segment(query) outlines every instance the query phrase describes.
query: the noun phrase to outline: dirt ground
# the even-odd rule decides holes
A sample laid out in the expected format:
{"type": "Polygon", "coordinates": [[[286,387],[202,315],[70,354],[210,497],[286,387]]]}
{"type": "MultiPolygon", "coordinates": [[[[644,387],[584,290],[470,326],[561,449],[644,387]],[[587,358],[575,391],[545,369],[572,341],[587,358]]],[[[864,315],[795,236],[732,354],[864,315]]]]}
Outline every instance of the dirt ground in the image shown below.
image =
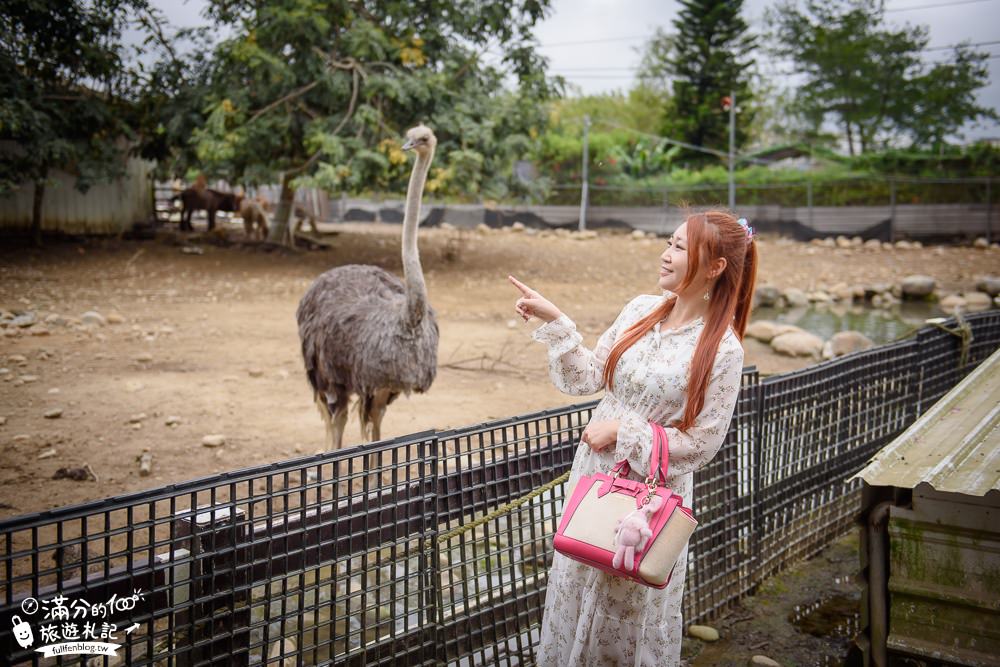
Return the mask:
{"type": "MultiPolygon", "coordinates": [[[[111,322],[88,330],[56,323],[45,325],[49,334],[0,338],[0,477],[0,518],[116,495],[318,451],[324,447],[324,428],[304,376],[294,313],[302,293],[322,271],[345,263],[372,263],[401,275],[400,226],[352,224],[331,226],[330,249],[294,252],[238,242],[242,232],[233,231],[234,244],[221,246],[194,239],[203,254],[184,253],[181,240],[168,235],[153,241],[94,240],[54,243],[42,249],[0,247],[0,308],[13,312],[34,311],[41,321],[52,314],[69,319],[95,309],[111,322]],[[89,465],[99,480],[52,479],[58,468],[89,465]],[[152,475],[140,477],[137,459],[147,449],[153,454],[152,475]],[[224,434],[225,445],[213,449],[202,445],[204,435],[224,434]],[[44,416],[51,410],[62,410],[57,419],[44,416]]],[[[633,295],[655,292],[661,241],[608,233],[589,240],[511,232],[484,233],[432,228],[421,231],[420,248],[430,300],[437,312],[441,335],[438,375],[429,393],[400,398],[388,409],[382,435],[389,438],[426,429],[445,429],[585,400],[560,394],[548,381],[544,346],[529,339],[538,322],[514,319],[515,292],[505,280],[510,272],[550,298],[576,321],[590,346],[633,295]]],[[[882,251],[830,249],[762,237],[760,282],[779,286],[816,287],[842,282],[890,282],[916,272],[934,276],[945,289],[970,288],[976,276],[998,270],[1000,252],[964,247],[882,251]]],[[[748,339],[746,361],[764,372],[788,371],[811,362],[774,356],[767,347],[748,339]]],[[[360,442],[360,428],[352,415],[344,442],[360,442]]]]}
{"type": "Polygon", "coordinates": [[[719,640],[711,643],[685,637],[682,656],[689,667],[745,667],[756,654],[766,656],[787,667],[840,667],[846,657],[850,642],[859,630],[861,590],[856,577],[859,568],[858,545],[858,528],[853,528],[825,548],[820,554],[767,579],[753,596],[744,599],[724,617],[708,624],[720,633],[719,640]]]}

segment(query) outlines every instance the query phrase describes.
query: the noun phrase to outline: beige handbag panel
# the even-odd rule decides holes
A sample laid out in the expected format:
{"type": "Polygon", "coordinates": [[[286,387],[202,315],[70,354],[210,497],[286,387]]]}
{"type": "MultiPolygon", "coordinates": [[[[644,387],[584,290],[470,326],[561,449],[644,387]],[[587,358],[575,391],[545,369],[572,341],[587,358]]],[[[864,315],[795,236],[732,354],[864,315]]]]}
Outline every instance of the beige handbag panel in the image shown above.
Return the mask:
{"type": "MultiPolygon", "coordinates": [[[[635,497],[611,492],[601,499],[596,495],[602,484],[593,484],[578,506],[565,530],[563,535],[615,552],[614,538],[619,519],[636,508],[635,497]]],[[[669,576],[673,565],[688,542],[697,525],[696,520],[679,510],[675,510],[655,541],[640,563],[639,574],[647,582],[658,585],[663,584],[669,576]]]]}

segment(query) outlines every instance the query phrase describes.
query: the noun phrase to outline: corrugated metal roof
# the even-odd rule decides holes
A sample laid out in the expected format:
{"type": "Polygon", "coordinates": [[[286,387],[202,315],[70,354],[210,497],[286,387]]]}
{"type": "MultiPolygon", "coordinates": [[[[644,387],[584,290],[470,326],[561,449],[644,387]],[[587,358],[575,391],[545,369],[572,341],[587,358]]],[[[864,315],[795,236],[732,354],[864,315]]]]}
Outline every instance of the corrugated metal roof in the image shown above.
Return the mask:
{"type": "Polygon", "coordinates": [[[880,451],[865,468],[851,478],[862,477],[869,485],[913,488],[922,482],[929,483],[935,490],[981,496],[992,490],[1000,491],[1000,348],[943,397],[903,433],[880,451]]]}

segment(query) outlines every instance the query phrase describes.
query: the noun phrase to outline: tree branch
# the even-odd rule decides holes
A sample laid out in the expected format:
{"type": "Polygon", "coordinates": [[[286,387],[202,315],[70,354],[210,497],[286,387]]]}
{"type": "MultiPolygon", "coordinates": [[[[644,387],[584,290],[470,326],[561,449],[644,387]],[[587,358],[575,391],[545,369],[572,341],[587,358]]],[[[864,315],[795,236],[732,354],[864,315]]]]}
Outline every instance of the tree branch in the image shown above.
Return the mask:
{"type": "Polygon", "coordinates": [[[319,80],[314,81],[305,85],[276,101],[271,103],[254,113],[251,117],[248,122],[251,123],[264,114],[278,106],[288,101],[304,94],[319,84],[319,80]]]}

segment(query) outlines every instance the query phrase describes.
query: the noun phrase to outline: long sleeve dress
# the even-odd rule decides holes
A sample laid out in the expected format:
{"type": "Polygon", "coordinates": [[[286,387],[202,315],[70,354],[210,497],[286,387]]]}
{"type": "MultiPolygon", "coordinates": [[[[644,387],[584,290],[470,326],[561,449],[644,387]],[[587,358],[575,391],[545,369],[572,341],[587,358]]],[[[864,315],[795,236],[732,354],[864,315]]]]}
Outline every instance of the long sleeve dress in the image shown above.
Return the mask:
{"type": "MultiPolygon", "coordinates": [[[[660,324],[631,346],[619,359],[612,385],[593,412],[592,420],[620,420],[617,443],[598,453],[582,442],[578,445],[567,487],[571,489],[581,475],[610,470],[616,461],[627,459],[632,470],[630,478],[643,479],[648,472],[653,438],[649,419],[664,425],[669,439],[669,466],[667,485],[698,513],[692,496],[694,471],[709,463],[724,442],[739,393],[744,351],[731,327],[721,340],[705,396],[704,407],[686,434],[666,425],[683,416],[688,369],[704,323],[701,317],[676,329],[660,329],[660,324]]],[[[537,663],[540,667],[587,666],[671,667],[679,665],[682,633],[682,603],[688,551],[685,547],[664,590],[647,587],[604,572],[556,553],[549,573],[537,663]]],[[[548,345],[550,379],[560,391],[572,395],[589,395],[601,390],[604,365],[617,338],[671,294],[663,296],[640,295],[628,303],[592,351],[582,345],[582,337],[566,314],[535,329],[531,338],[548,345]]]]}

